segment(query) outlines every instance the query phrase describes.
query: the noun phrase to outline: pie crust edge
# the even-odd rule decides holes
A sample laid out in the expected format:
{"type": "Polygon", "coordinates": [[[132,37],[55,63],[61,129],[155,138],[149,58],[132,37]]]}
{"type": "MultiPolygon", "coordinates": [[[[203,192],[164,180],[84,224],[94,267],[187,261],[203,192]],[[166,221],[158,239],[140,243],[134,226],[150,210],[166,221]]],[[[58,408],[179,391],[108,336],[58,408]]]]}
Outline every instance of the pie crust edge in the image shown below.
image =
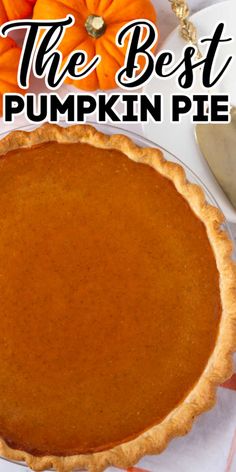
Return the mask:
{"type": "Polygon", "coordinates": [[[16,131],[11,133],[0,142],[0,156],[15,149],[29,147],[45,142],[54,141],[61,143],[72,143],[79,142],[86,143],[99,148],[119,150],[133,161],[149,165],[173,182],[178,192],[187,200],[195,214],[204,224],[215,256],[220,278],[220,289],[222,308],[222,317],[218,336],[215,348],[200,379],[184,401],[180,404],[159,424],[146,431],[135,439],[108,450],[91,454],[60,457],[53,456],[37,457],[26,452],[10,448],[4,440],[0,438],[0,455],[14,461],[23,461],[34,470],[40,471],[52,468],[60,472],[69,472],[76,469],[87,470],[91,472],[101,472],[108,466],[127,468],[137,463],[141,457],[147,454],[157,454],[163,451],[172,438],[184,435],[189,431],[196,416],[214,406],[216,397],[216,387],[223,382],[233,373],[233,362],[232,355],[236,348],[236,267],[232,260],[233,243],[229,239],[226,233],[222,228],[224,217],[220,211],[206,202],[204,194],[200,187],[187,181],[183,168],[179,165],[165,160],[160,150],[148,148],[140,148],[124,135],[117,135],[109,136],[101,133],[91,126],[87,125],[76,125],[65,128],[55,125],[46,124],[32,132],[16,131]]]}

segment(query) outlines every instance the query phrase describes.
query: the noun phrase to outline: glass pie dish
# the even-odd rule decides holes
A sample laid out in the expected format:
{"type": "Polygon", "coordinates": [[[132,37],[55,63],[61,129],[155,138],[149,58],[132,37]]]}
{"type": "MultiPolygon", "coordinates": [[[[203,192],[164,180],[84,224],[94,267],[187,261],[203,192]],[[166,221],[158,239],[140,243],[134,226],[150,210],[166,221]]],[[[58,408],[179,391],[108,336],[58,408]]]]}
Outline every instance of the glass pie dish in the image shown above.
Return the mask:
{"type": "MultiPolygon", "coordinates": [[[[99,130],[108,134],[112,134],[116,133],[124,134],[129,137],[141,147],[156,147],[151,143],[138,136],[133,133],[130,133],[125,130],[121,130],[114,127],[109,126],[105,125],[96,125],[95,123],[95,127],[99,130]]],[[[199,180],[189,169],[182,165],[184,168],[186,173],[187,179],[193,183],[197,184],[204,188],[206,197],[209,203],[215,206],[217,206],[216,202],[207,190],[199,180]]],[[[176,163],[182,164],[181,161],[176,158],[165,150],[162,150],[165,158],[176,163]]],[[[23,131],[31,131],[36,126],[27,126],[23,131]]],[[[227,226],[227,223],[225,223],[225,228],[230,234],[230,231],[227,226]]],[[[65,126],[65,123],[61,123],[61,125],[65,126]]]]}

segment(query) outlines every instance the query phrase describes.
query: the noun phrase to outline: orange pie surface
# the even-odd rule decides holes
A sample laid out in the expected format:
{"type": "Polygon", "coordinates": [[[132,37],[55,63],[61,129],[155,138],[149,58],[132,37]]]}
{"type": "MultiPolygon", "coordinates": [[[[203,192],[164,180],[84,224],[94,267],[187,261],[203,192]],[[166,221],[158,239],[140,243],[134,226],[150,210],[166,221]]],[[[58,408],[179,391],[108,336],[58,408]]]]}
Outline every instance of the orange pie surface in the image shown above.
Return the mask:
{"type": "Polygon", "coordinates": [[[67,455],[104,450],[135,437],[159,422],[185,398],[201,376],[215,345],[221,314],[218,270],[205,228],[171,182],[148,166],[134,163],[118,151],[98,149],[86,144],[47,143],[36,147],[8,152],[0,161],[0,383],[0,434],[10,446],[41,456],[46,454],[67,455]]]}

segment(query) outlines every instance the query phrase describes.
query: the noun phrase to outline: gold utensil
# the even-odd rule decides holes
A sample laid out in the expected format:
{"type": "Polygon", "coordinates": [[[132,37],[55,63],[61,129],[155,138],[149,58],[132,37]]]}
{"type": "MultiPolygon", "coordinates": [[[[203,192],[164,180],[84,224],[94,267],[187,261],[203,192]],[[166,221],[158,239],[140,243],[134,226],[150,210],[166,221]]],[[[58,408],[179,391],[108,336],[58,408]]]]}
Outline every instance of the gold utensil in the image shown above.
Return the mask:
{"type": "Polygon", "coordinates": [[[197,124],[195,128],[196,138],[202,153],[206,159],[211,169],[217,180],[234,207],[236,210],[236,107],[232,107],[231,112],[231,123],[221,124],[197,124]]]}
{"type": "MultiPolygon", "coordinates": [[[[196,139],[201,151],[216,179],[236,210],[236,107],[231,107],[231,122],[224,124],[198,124],[195,128],[195,133],[196,139]]],[[[198,44],[197,31],[195,26],[189,19],[189,9],[186,0],[170,0],[172,9],[178,18],[180,25],[180,32],[182,37],[188,42],[195,45],[198,51],[198,56],[201,57],[201,53],[198,44]]]]}
{"type": "Polygon", "coordinates": [[[186,0],[169,0],[171,4],[171,7],[178,19],[180,24],[180,33],[183,39],[189,43],[190,43],[196,46],[198,54],[198,57],[201,57],[201,53],[198,45],[197,30],[194,24],[189,20],[190,11],[186,0]]]}

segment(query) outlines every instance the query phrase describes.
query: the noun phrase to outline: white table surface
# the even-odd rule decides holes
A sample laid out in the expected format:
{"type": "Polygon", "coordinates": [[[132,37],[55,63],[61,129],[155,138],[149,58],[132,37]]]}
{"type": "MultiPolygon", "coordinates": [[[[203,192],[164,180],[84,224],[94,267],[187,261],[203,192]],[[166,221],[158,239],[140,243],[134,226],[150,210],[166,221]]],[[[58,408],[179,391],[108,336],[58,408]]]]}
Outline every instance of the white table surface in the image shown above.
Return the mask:
{"type": "MultiPolygon", "coordinates": [[[[152,0],[158,12],[160,37],[160,46],[168,35],[178,24],[177,20],[173,14],[171,10],[171,6],[168,0],[152,0]]],[[[201,9],[216,3],[219,3],[223,0],[189,0],[188,3],[190,7],[191,13],[193,13],[201,9]]],[[[0,472],[27,472],[29,469],[16,465],[14,465],[0,459],[0,472]]],[[[142,135],[143,133],[141,125],[134,124],[130,125],[131,124],[127,125],[127,129],[137,132],[142,135]]],[[[230,224],[230,227],[236,242],[236,224],[230,224]]],[[[178,472],[188,472],[185,468],[182,471],[177,465],[177,469],[173,468],[171,470],[167,470],[164,472],[172,472],[172,470],[178,472]]],[[[4,131],[2,123],[1,126],[1,131],[4,131]]],[[[161,472],[163,471],[163,468],[160,468],[161,472]]],[[[208,472],[216,472],[212,470],[208,472]]],[[[201,472],[200,468],[198,472],[201,472]]]]}

